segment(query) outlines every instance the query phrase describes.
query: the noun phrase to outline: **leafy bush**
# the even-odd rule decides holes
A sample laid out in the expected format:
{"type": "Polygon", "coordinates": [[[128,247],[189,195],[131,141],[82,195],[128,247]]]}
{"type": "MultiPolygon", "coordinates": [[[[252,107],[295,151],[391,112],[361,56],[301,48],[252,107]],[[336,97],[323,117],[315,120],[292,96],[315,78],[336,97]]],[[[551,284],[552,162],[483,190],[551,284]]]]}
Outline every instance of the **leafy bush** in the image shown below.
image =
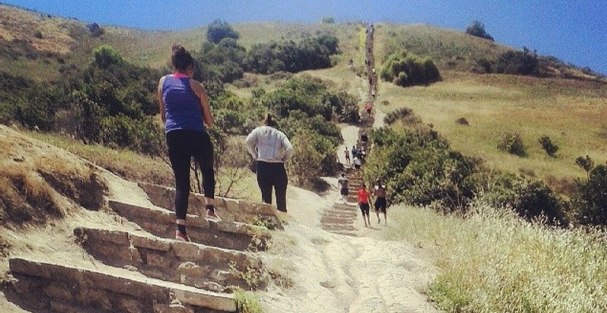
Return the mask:
{"type": "Polygon", "coordinates": [[[367,158],[364,177],[368,182],[380,178],[389,186],[395,202],[403,202],[419,205],[429,205],[435,202],[440,202],[442,206],[452,209],[464,209],[469,199],[464,183],[467,177],[476,171],[478,162],[449,149],[449,144],[432,130],[424,129],[416,129],[399,132],[389,129],[384,128],[370,132],[374,144],[374,148],[367,158]]]}
{"type": "Polygon", "coordinates": [[[554,157],[555,153],[558,151],[559,147],[553,143],[549,137],[547,136],[542,136],[539,140],[539,142],[548,155],[554,157]]]}
{"type": "Polygon", "coordinates": [[[389,125],[393,124],[394,123],[399,120],[406,120],[412,123],[413,124],[419,123],[420,121],[413,113],[412,109],[405,107],[389,112],[384,118],[384,122],[389,125]]]}
{"type": "Polygon", "coordinates": [[[549,224],[566,225],[567,222],[562,212],[562,206],[560,200],[543,182],[535,181],[524,185],[523,187],[518,190],[517,195],[512,206],[519,215],[530,220],[543,217],[546,218],[549,224]]]}
{"type": "Polygon", "coordinates": [[[225,83],[229,83],[234,81],[243,77],[243,64],[246,54],[246,49],[238,44],[235,38],[223,38],[222,40],[215,44],[211,42],[205,42],[202,47],[201,52],[195,57],[200,66],[204,68],[206,72],[212,72],[220,80],[225,83]]]}
{"type": "Polygon", "coordinates": [[[91,23],[93,24],[88,24],[87,27],[89,31],[91,37],[98,37],[102,36],[105,32],[105,31],[100,25],[96,23],[91,23]]]}
{"type": "Polygon", "coordinates": [[[121,114],[118,115],[106,117],[101,122],[100,141],[107,146],[114,148],[127,148],[142,153],[150,155],[159,155],[164,149],[164,132],[155,124],[151,118],[147,118],[143,120],[136,120],[121,114]]]}
{"type": "Polygon", "coordinates": [[[106,69],[111,65],[119,65],[124,62],[121,56],[115,49],[108,45],[102,45],[93,51],[94,56],[94,62],[97,66],[101,68],[106,69]]]}
{"type": "Polygon", "coordinates": [[[423,59],[417,56],[403,52],[404,53],[396,53],[391,55],[384,64],[380,73],[380,77],[385,81],[390,81],[396,85],[404,87],[418,85],[425,85],[442,80],[438,69],[432,60],[427,57],[423,59]]]}
{"type": "Polygon", "coordinates": [[[575,159],[576,165],[577,165],[586,171],[586,172],[588,176],[590,172],[594,166],[594,162],[587,154],[585,158],[581,156],[575,159]]]}
{"type": "Polygon", "coordinates": [[[297,185],[304,186],[311,184],[314,178],[319,177],[321,163],[323,159],[323,154],[315,149],[317,136],[311,130],[302,130],[295,136],[291,140],[294,147],[294,152],[292,157],[287,164],[287,166],[290,174],[296,178],[297,185]]]}
{"type": "Polygon", "coordinates": [[[275,42],[256,44],[252,46],[244,62],[244,68],[248,71],[264,74],[269,74],[282,71],[291,72],[297,72],[312,69],[328,68],[332,65],[330,56],[338,53],[339,40],[335,36],[325,34],[312,37],[305,37],[300,42],[290,41],[275,42]]]}
{"type": "Polygon", "coordinates": [[[326,106],[331,107],[333,112],[336,116],[337,121],[342,122],[355,124],[359,119],[358,110],[357,99],[353,96],[344,91],[341,91],[336,93],[330,92],[324,93],[321,97],[321,102],[326,106]]]}
{"type": "Polygon", "coordinates": [[[526,148],[523,143],[522,139],[518,133],[505,133],[501,137],[497,147],[500,150],[508,152],[508,153],[522,157],[526,156],[526,148]]]}
{"type": "Polygon", "coordinates": [[[607,166],[599,165],[589,171],[587,181],[577,180],[578,190],[573,200],[574,205],[577,210],[577,221],[583,224],[590,225],[599,225],[603,226],[607,225],[607,166]]]}
{"type": "Polygon", "coordinates": [[[333,118],[335,113],[337,119],[341,121],[357,121],[358,111],[356,104],[356,98],[344,92],[336,92],[330,91],[322,80],[306,75],[289,79],[282,87],[273,92],[264,94],[261,101],[265,107],[274,112],[280,117],[288,117],[294,111],[298,111],[305,112],[308,117],[320,116],[329,121],[333,118]],[[356,109],[356,117],[353,116],[356,109]]]}
{"type": "Polygon", "coordinates": [[[468,120],[462,117],[460,118],[458,118],[455,122],[460,125],[470,126],[469,125],[469,124],[468,120]]]}
{"type": "Polygon", "coordinates": [[[465,32],[470,35],[490,40],[490,41],[494,41],[494,38],[487,33],[485,29],[485,27],[483,23],[477,20],[474,20],[472,24],[468,26],[465,32]]]}
{"type": "Polygon", "coordinates": [[[525,49],[525,51],[509,51],[505,52],[499,56],[495,66],[496,66],[496,72],[499,73],[519,75],[534,75],[538,73],[538,67],[539,63],[536,55],[532,55],[530,52],[525,49]]]}

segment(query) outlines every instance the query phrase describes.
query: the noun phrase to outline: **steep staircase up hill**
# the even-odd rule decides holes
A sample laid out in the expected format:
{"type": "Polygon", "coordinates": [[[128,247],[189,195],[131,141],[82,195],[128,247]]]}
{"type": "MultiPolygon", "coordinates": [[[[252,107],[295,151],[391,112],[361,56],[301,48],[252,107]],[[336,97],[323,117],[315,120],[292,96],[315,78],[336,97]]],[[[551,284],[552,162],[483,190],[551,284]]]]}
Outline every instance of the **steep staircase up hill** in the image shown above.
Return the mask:
{"type": "Polygon", "coordinates": [[[200,215],[196,209],[203,195],[193,194],[188,219],[188,233],[194,242],[175,241],[175,214],[170,210],[174,189],[162,186],[139,184],[154,206],[141,206],[114,199],[108,199],[108,206],[126,222],[135,224],[135,231],[118,229],[114,226],[106,229],[81,227],[74,229],[74,239],[90,257],[88,259],[74,258],[74,262],[69,264],[48,258],[13,257],[9,259],[10,271],[13,279],[5,291],[8,299],[29,312],[86,313],[115,313],[119,312],[138,313],[204,313],[237,312],[237,305],[233,293],[238,288],[245,290],[263,290],[268,283],[262,279],[265,269],[259,254],[267,248],[267,242],[271,237],[271,229],[283,229],[275,208],[269,205],[224,198],[218,199],[218,211],[224,219],[220,221],[208,220],[200,215]],[[245,274],[258,274],[259,280],[245,279],[245,274]]]}

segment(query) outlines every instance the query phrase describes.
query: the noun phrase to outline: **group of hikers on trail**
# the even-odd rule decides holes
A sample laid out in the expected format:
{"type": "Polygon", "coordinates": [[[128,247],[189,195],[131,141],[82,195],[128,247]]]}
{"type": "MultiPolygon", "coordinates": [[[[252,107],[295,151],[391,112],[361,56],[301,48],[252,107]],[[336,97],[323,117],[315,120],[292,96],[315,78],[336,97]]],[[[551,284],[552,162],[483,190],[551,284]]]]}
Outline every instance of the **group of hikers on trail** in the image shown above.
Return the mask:
{"type": "MultiPolygon", "coordinates": [[[[194,71],[194,59],[182,45],[172,45],[171,63],[175,71],[160,78],[157,89],[157,94],[162,121],[164,125],[169,158],[175,179],[175,197],[174,201],[176,220],[175,240],[191,241],[187,234],[186,220],[190,190],[190,164],[192,157],[199,164],[203,179],[202,184],[207,219],[220,219],[216,213],[215,202],[215,180],[213,147],[207,128],[215,126],[206,91],[202,83],[192,78],[194,71]]],[[[264,120],[264,125],[255,128],[246,138],[244,144],[256,163],[257,182],[261,192],[261,198],[264,203],[272,204],[272,194],[274,189],[277,210],[287,213],[286,196],[288,181],[285,163],[293,153],[293,147],[287,136],[276,128],[277,123],[269,113],[264,120]]],[[[376,199],[375,206],[377,211],[385,214],[385,189],[382,197],[381,191],[373,190],[376,199]]],[[[359,169],[365,154],[365,148],[360,150],[352,147],[353,165],[359,169]]],[[[364,201],[360,200],[361,209],[365,215],[364,201]]],[[[367,205],[365,226],[369,226],[367,205]]],[[[366,133],[364,135],[363,147],[366,147],[366,133]]],[[[349,154],[346,148],[346,158],[349,164],[349,154]]]]}
{"type": "Polygon", "coordinates": [[[371,227],[371,221],[369,218],[369,207],[370,201],[368,200],[372,197],[375,197],[375,201],[373,204],[373,206],[377,215],[377,224],[381,224],[381,219],[379,215],[381,212],[384,216],[384,224],[388,226],[388,216],[387,211],[388,207],[388,203],[386,200],[386,186],[382,184],[380,180],[377,180],[371,191],[367,190],[367,186],[364,182],[356,193],[358,200],[358,205],[362,214],[363,218],[363,222],[365,222],[365,227],[371,227]]]}
{"type": "MultiPolygon", "coordinates": [[[[378,224],[381,224],[380,212],[384,217],[384,222],[387,226],[387,196],[386,187],[379,178],[375,183],[371,191],[368,190],[365,183],[362,183],[361,187],[356,191],[357,195],[358,205],[361,211],[365,227],[371,227],[370,218],[370,198],[374,197],[375,199],[373,206],[377,215],[378,224]]],[[[347,197],[349,193],[348,179],[346,177],[344,173],[342,173],[338,180],[338,188],[340,191],[340,200],[345,203],[347,202],[347,197]]]]}
{"type": "MultiPolygon", "coordinates": [[[[206,128],[215,125],[204,85],[192,78],[194,71],[194,60],[189,52],[181,45],[173,45],[171,57],[174,72],[160,78],[157,90],[161,118],[164,125],[169,158],[175,179],[175,201],[176,227],[175,240],[190,241],[186,227],[186,220],[190,190],[190,164],[192,157],[199,164],[203,179],[203,189],[205,198],[206,218],[219,219],[215,211],[214,197],[215,193],[215,180],[213,146],[206,128]]],[[[257,181],[261,192],[263,202],[272,204],[272,189],[275,189],[277,209],[286,213],[286,194],[288,179],[284,164],[293,153],[293,147],[286,135],[277,129],[275,120],[268,114],[263,125],[254,129],[246,138],[245,143],[248,151],[256,162],[257,181]]]]}

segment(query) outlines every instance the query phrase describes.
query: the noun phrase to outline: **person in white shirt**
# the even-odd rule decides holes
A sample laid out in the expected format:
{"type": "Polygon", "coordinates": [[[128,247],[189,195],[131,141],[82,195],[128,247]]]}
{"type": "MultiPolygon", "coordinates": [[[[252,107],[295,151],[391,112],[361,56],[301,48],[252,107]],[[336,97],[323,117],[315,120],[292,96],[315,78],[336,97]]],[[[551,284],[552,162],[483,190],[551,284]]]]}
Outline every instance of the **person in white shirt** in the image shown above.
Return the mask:
{"type": "Polygon", "coordinates": [[[269,113],[264,122],[265,125],[255,128],[247,137],[245,141],[247,149],[256,161],[257,182],[261,191],[262,201],[265,203],[272,204],[272,189],[274,188],[276,196],[276,206],[279,211],[287,212],[286,201],[286,194],[288,182],[288,178],[284,164],[291,156],[293,152],[293,147],[287,136],[276,128],[277,124],[269,113]]]}

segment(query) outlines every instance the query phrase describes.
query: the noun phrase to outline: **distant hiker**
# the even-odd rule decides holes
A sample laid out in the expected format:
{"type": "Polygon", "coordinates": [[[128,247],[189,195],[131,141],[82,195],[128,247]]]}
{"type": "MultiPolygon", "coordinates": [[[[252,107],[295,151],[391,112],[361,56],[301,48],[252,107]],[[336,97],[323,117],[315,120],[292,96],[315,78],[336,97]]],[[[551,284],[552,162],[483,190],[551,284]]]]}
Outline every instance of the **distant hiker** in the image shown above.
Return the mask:
{"type": "Polygon", "coordinates": [[[340,177],[338,180],[338,186],[340,190],[340,197],[341,201],[346,202],[347,202],[348,190],[348,180],[343,172],[340,176],[340,177]]]}
{"type": "Polygon", "coordinates": [[[357,170],[361,168],[362,164],[362,162],[361,157],[357,154],[353,159],[354,168],[357,170]]]}
{"type": "Polygon", "coordinates": [[[346,161],[348,166],[351,164],[350,153],[347,147],[346,147],[344,152],[346,161]]]}
{"type": "Polygon", "coordinates": [[[365,109],[367,113],[368,117],[370,117],[372,112],[373,106],[374,105],[370,102],[365,105],[365,109]]]}
{"type": "Polygon", "coordinates": [[[365,147],[366,147],[366,146],[368,142],[368,136],[366,132],[364,131],[363,131],[360,138],[362,146],[365,147]]]}
{"type": "Polygon", "coordinates": [[[366,188],[366,185],[363,183],[361,187],[357,192],[358,200],[358,204],[362,214],[363,220],[365,224],[365,228],[370,226],[369,213],[369,200],[370,194],[366,188]]]}
{"type": "Polygon", "coordinates": [[[378,224],[381,224],[380,213],[383,213],[384,217],[385,224],[387,225],[387,210],[386,191],[386,187],[378,178],[373,189],[373,194],[376,198],[374,205],[378,220],[378,224]]]}
{"type": "Polygon", "coordinates": [[[287,212],[286,199],[286,195],[288,179],[284,164],[291,156],[293,152],[293,147],[287,136],[276,128],[277,124],[269,113],[267,115],[263,125],[256,128],[248,135],[245,141],[247,149],[256,161],[257,182],[261,191],[262,201],[265,203],[272,204],[272,191],[273,187],[275,191],[277,210],[287,212]]]}
{"type": "Polygon", "coordinates": [[[353,158],[357,156],[358,156],[358,149],[354,146],[352,146],[351,153],[353,158]]]}
{"type": "Polygon", "coordinates": [[[174,73],[163,76],[158,83],[157,93],[161,118],[164,124],[169,157],[175,178],[175,186],[176,192],[174,201],[177,228],[175,238],[184,241],[190,241],[186,231],[186,219],[190,189],[190,164],[192,156],[200,167],[202,173],[207,217],[212,218],[217,218],[214,205],[215,177],[213,163],[213,146],[205,127],[213,127],[214,123],[205,89],[201,83],[193,79],[194,61],[190,53],[183,46],[173,44],[171,62],[174,68],[174,73]]]}

